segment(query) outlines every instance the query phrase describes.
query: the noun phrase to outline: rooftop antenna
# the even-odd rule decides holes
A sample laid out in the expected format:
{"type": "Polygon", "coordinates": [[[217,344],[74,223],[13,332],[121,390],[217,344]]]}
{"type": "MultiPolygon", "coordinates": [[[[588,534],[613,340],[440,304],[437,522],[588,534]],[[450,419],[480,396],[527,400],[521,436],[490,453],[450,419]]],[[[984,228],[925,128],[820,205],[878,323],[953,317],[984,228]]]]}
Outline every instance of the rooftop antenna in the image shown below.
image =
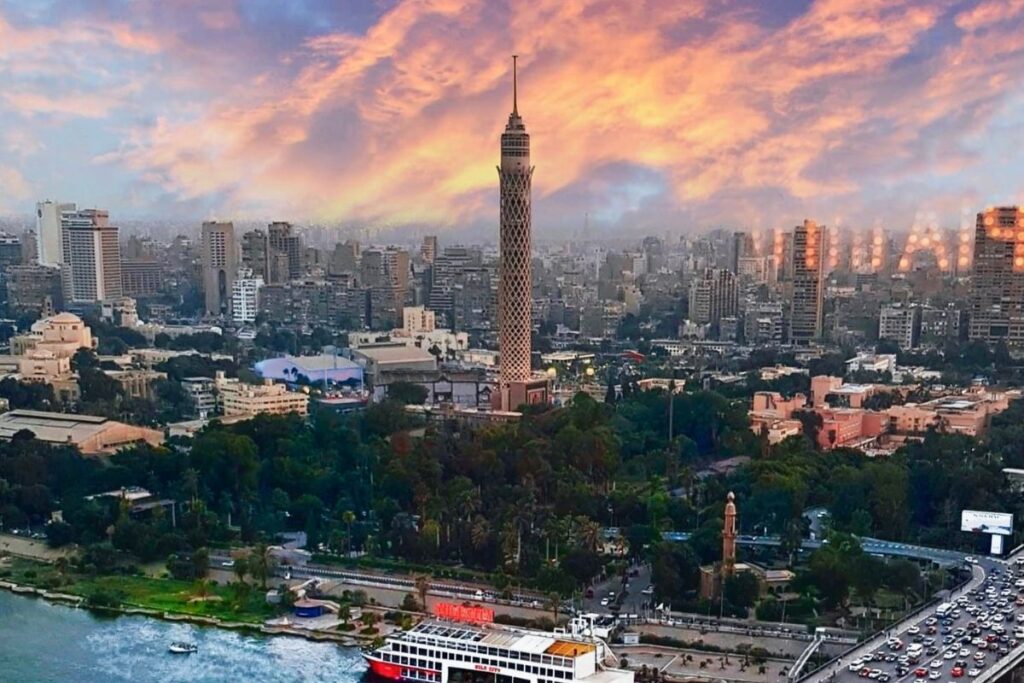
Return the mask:
{"type": "Polygon", "coordinates": [[[513,115],[518,115],[517,106],[517,61],[518,55],[512,55],[513,63],[513,115]]]}

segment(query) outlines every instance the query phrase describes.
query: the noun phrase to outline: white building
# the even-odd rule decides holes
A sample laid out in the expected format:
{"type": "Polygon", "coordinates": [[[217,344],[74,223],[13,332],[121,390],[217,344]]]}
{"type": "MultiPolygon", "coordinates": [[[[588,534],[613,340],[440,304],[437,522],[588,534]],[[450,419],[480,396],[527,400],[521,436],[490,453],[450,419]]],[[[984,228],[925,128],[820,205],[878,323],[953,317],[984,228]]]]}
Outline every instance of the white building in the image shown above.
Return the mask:
{"type": "Polygon", "coordinates": [[[921,309],[916,306],[909,306],[897,303],[882,306],[880,314],[879,329],[879,339],[895,341],[901,349],[911,349],[918,346],[921,332],[921,309]]]}
{"type": "Polygon", "coordinates": [[[897,356],[894,354],[860,354],[846,361],[846,372],[869,371],[881,373],[887,372],[894,373],[896,369],[897,356]]]}
{"type": "Polygon", "coordinates": [[[250,270],[239,275],[232,285],[232,318],[234,322],[239,324],[254,323],[257,316],[259,291],[264,285],[263,277],[257,276],[252,276],[250,270]]]}
{"type": "Polygon", "coordinates": [[[212,378],[204,377],[191,377],[181,379],[182,389],[192,398],[196,415],[204,420],[216,410],[217,402],[215,382],[212,378]]]}
{"type": "Polygon", "coordinates": [[[76,205],[47,200],[36,204],[36,235],[37,257],[40,265],[59,266],[63,261],[61,225],[61,217],[64,212],[72,212],[76,210],[76,205]]]}

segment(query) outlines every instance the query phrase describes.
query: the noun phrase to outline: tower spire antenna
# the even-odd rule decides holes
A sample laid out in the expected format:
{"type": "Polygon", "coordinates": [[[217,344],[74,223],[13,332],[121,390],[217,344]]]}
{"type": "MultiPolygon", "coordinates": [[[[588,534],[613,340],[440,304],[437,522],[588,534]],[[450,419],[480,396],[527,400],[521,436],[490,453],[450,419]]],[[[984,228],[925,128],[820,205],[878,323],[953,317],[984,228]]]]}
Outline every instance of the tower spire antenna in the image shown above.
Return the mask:
{"type": "Polygon", "coordinates": [[[517,61],[518,55],[512,55],[513,63],[513,115],[518,115],[517,104],[517,61]]]}

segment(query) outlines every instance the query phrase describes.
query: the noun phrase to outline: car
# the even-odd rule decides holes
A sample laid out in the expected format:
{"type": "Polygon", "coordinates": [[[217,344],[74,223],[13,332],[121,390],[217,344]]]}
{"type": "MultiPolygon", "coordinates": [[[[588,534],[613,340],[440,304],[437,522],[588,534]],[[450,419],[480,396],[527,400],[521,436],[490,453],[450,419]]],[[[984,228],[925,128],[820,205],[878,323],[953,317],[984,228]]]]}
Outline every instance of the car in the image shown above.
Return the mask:
{"type": "Polygon", "coordinates": [[[912,625],[907,631],[907,633],[913,636],[914,635],[918,635],[921,631],[920,627],[916,625],[912,625]]]}
{"type": "Polygon", "coordinates": [[[957,678],[964,676],[964,669],[958,666],[954,666],[950,673],[952,677],[957,678]]]}
{"type": "Polygon", "coordinates": [[[968,671],[968,676],[974,678],[972,677],[977,677],[981,673],[980,669],[974,668],[973,668],[968,671]]]}
{"type": "Polygon", "coordinates": [[[972,556],[968,556],[964,558],[964,561],[969,564],[977,564],[978,562],[979,561],[972,556]]]}
{"type": "Polygon", "coordinates": [[[943,664],[942,660],[938,659],[936,659],[931,662],[930,661],[929,667],[935,669],[940,668],[944,665],[943,664]]]}
{"type": "Polygon", "coordinates": [[[648,586],[641,591],[642,594],[648,596],[653,595],[654,591],[654,587],[652,586],[648,586]]]}
{"type": "Polygon", "coordinates": [[[942,676],[941,672],[936,670],[930,672],[928,678],[931,680],[936,680],[942,676]]]}
{"type": "Polygon", "coordinates": [[[914,675],[919,678],[925,678],[928,674],[928,670],[923,667],[919,667],[914,671],[914,675]]]}
{"type": "Polygon", "coordinates": [[[891,679],[891,675],[883,671],[879,676],[877,680],[881,683],[888,683],[891,679]]]}
{"type": "Polygon", "coordinates": [[[608,598],[602,598],[600,601],[600,605],[603,606],[608,606],[609,602],[608,598]]]}
{"type": "Polygon", "coordinates": [[[871,669],[867,668],[868,667],[864,667],[859,671],[858,676],[862,678],[866,678],[870,675],[871,669]]]}
{"type": "Polygon", "coordinates": [[[235,566],[235,562],[233,559],[229,559],[221,562],[221,566],[225,568],[232,568],[235,566]]]}

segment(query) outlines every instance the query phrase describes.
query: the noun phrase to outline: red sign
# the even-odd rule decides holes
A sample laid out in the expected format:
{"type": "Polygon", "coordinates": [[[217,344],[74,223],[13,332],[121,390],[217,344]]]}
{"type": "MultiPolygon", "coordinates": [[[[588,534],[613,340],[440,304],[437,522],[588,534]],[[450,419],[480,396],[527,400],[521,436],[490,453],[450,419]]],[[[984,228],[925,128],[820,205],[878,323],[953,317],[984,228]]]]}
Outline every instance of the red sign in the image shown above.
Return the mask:
{"type": "Polygon", "coordinates": [[[467,606],[450,603],[436,603],[433,608],[434,615],[440,618],[466,622],[475,622],[479,623],[483,622],[490,623],[494,621],[494,614],[493,610],[483,607],[473,606],[467,606]]]}
{"type": "Polygon", "coordinates": [[[487,665],[477,664],[473,666],[476,670],[488,672],[493,673],[497,673],[502,670],[498,667],[491,666],[487,665]]]}

